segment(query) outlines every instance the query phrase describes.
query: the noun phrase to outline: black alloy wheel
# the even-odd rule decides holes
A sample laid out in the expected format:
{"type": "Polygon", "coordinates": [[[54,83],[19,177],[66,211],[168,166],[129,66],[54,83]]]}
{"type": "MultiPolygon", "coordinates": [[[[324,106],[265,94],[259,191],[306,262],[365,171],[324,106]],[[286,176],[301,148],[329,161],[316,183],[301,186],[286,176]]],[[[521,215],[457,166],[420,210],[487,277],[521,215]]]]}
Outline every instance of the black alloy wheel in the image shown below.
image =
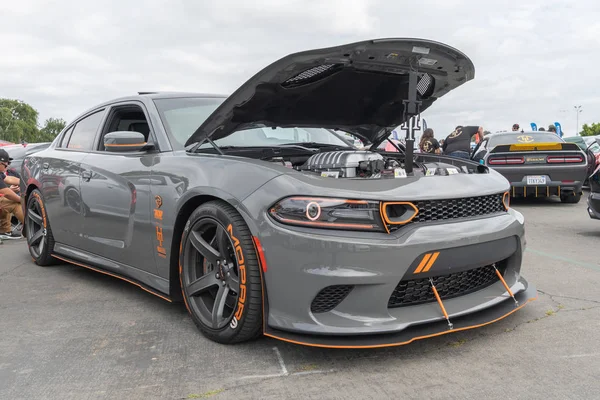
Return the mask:
{"type": "Polygon", "coordinates": [[[191,246],[186,246],[185,259],[186,265],[191,266],[185,270],[185,282],[189,282],[186,290],[189,297],[190,306],[196,311],[204,324],[216,330],[223,328],[231,322],[239,296],[240,289],[239,266],[236,262],[233,251],[234,245],[225,230],[226,228],[217,221],[208,216],[197,221],[192,228],[188,239],[191,246]]]}
{"type": "Polygon", "coordinates": [[[183,234],[180,255],[180,277],[185,303],[195,323],[207,337],[221,343],[232,343],[249,340],[261,334],[262,322],[262,288],[259,265],[250,232],[243,219],[229,204],[219,201],[212,201],[199,206],[190,217],[183,234]]]}
{"type": "Polygon", "coordinates": [[[54,240],[40,191],[36,189],[30,193],[27,201],[25,221],[25,228],[27,244],[31,255],[37,265],[44,266],[50,265],[55,263],[54,259],[51,255],[54,245],[54,240]]]}

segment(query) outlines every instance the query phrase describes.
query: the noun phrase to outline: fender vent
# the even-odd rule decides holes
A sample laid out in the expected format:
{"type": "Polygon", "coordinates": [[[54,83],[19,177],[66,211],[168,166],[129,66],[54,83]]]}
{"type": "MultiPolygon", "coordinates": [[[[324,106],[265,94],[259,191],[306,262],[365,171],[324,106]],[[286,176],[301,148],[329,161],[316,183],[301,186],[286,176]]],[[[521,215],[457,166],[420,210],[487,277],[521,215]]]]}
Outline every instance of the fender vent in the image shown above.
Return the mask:
{"type": "Polygon", "coordinates": [[[329,286],[321,290],[313,300],[311,306],[311,311],[314,313],[324,313],[332,310],[340,304],[347,296],[353,288],[353,285],[335,285],[333,286],[329,286]]]}

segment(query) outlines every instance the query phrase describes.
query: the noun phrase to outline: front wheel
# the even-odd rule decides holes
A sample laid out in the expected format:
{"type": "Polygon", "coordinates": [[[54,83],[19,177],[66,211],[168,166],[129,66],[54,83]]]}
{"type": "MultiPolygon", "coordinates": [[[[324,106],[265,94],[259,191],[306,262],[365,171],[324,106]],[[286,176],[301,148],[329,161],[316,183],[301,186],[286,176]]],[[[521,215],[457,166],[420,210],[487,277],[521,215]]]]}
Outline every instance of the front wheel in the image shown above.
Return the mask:
{"type": "Polygon", "coordinates": [[[54,245],[54,240],[46,212],[41,193],[37,188],[31,192],[27,201],[27,207],[25,219],[25,232],[29,251],[35,263],[40,266],[47,266],[55,263],[55,259],[51,256],[54,245]]]}
{"type": "Polygon", "coordinates": [[[179,272],[183,295],[186,306],[194,322],[204,335],[215,342],[227,344],[242,342],[257,338],[262,332],[262,288],[259,264],[250,231],[243,219],[230,204],[220,201],[211,201],[200,206],[191,214],[183,233],[179,257],[179,272]]]}
{"type": "Polygon", "coordinates": [[[572,192],[568,194],[561,194],[560,198],[562,203],[567,203],[574,204],[579,202],[581,198],[581,194],[579,193],[572,192]]]}

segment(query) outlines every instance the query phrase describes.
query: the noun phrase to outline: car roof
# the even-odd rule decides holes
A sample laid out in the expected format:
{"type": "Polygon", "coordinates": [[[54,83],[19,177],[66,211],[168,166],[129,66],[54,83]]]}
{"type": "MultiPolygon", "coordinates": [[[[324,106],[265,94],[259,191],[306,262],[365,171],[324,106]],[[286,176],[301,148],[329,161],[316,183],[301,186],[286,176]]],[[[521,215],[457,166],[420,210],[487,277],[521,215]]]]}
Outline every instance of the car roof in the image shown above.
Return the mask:
{"type": "Polygon", "coordinates": [[[74,118],[70,120],[67,126],[71,125],[73,121],[78,119],[94,110],[104,106],[107,106],[116,102],[140,100],[145,98],[156,99],[193,98],[191,97],[200,98],[220,98],[225,99],[229,95],[211,93],[191,92],[186,92],[166,91],[162,92],[158,91],[153,92],[147,91],[149,92],[138,92],[137,94],[110,99],[100,103],[96,104],[75,116],[74,118]]]}

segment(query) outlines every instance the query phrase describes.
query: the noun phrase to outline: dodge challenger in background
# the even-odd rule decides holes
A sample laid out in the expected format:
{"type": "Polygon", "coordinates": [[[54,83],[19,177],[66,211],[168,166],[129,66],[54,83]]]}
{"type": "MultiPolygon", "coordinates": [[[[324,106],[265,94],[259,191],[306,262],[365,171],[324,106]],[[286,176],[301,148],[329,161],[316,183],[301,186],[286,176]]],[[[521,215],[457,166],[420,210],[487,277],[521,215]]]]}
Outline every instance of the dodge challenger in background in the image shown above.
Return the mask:
{"type": "Polygon", "coordinates": [[[524,217],[509,206],[509,183],[497,172],[472,161],[429,154],[406,155],[403,151],[386,152],[378,147],[398,125],[412,123],[441,96],[474,78],[474,65],[463,53],[444,44],[419,39],[379,39],[291,54],[266,67],[229,96],[182,93],[143,93],[98,104],[71,121],[48,148],[25,158],[22,168],[27,243],[34,262],[42,267],[61,260],[124,279],[168,301],[182,301],[202,334],[219,343],[243,342],[263,335],[295,343],[326,347],[374,347],[406,344],[415,340],[486,325],[512,314],[537,297],[535,288],[520,275],[524,245],[524,217]],[[359,151],[335,132],[356,135],[371,147],[359,151]]]}
{"type": "Polygon", "coordinates": [[[556,134],[550,132],[535,131],[531,132],[505,132],[489,134],[477,145],[472,154],[472,158],[494,169],[500,173],[510,182],[511,188],[510,192],[512,197],[542,196],[546,197],[559,196],[562,202],[569,203],[579,203],[582,193],[582,186],[588,175],[588,161],[587,154],[582,151],[577,144],[566,142],[556,134]]]}

